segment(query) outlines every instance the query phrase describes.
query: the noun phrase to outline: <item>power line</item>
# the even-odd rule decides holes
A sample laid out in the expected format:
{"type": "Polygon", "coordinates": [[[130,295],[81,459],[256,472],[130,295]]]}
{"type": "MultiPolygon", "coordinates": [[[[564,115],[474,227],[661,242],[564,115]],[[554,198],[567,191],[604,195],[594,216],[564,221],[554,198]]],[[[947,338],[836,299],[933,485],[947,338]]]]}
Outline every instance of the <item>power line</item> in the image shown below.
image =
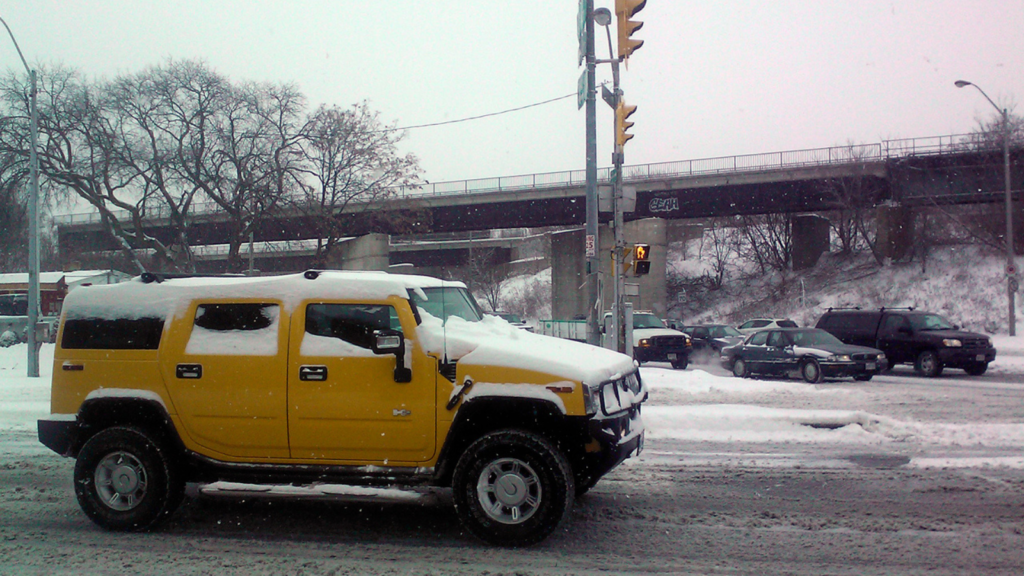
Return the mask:
{"type": "Polygon", "coordinates": [[[523,106],[502,111],[484,114],[476,116],[453,120],[417,125],[396,128],[385,130],[390,131],[406,130],[439,126],[464,122],[511,113],[551,103],[557,101],[576,96],[575,92],[573,93],[543,101],[530,104],[523,106]]]}

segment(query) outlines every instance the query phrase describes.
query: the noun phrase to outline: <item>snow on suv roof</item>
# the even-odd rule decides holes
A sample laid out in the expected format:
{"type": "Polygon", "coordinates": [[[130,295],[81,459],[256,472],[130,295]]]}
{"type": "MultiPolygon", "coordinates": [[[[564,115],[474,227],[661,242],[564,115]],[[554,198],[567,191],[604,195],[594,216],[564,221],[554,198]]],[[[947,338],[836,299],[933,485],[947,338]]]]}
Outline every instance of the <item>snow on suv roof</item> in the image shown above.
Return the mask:
{"type": "Polygon", "coordinates": [[[379,299],[391,296],[408,297],[408,290],[446,286],[465,287],[461,282],[448,282],[426,276],[389,274],[384,272],[340,271],[323,271],[310,278],[303,274],[294,274],[264,277],[201,277],[171,278],[158,282],[144,282],[141,276],[120,284],[87,287],[69,293],[63,304],[69,318],[133,319],[147,317],[165,317],[172,312],[184,312],[184,304],[197,298],[264,298],[281,300],[289,311],[302,300],[311,298],[379,299]]]}

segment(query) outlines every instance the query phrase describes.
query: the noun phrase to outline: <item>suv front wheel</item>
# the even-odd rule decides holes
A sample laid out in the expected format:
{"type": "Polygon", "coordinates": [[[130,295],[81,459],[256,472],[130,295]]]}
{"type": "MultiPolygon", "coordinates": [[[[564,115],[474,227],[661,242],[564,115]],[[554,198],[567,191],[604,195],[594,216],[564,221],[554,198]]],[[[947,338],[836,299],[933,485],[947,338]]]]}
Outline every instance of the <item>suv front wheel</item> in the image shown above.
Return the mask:
{"type": "Polygon", "coordinates": [[[570,513],[575,489],[572,470],[565,456],[547,440],[530,432],[515,430],[506,430],[491,433],[475,441],[460,458],[454,472],[452,488],[455,507],[464,525],[476,536],[492,544],[514,547],[534,544],[549,536],[570,513]]]}
{"type": "Polygon", "coordinates": [[[174,512],[184,496],[184,483],[180,480],[168,452],[141,430],[128,427],[113,427],[99,432],[87,441],[78,454],[74,472],[75,493],[82,509],[94,522],[105,529],[119,531],[139,531],[151,528],[174,512]]]}
{"type": "Polygon", "coordinates": [[[944,367],[935,351],[931,350],[925,350],[919,354],[915,366],[916,371],[927,377],[936,377],[942,374],[944,367]]]}

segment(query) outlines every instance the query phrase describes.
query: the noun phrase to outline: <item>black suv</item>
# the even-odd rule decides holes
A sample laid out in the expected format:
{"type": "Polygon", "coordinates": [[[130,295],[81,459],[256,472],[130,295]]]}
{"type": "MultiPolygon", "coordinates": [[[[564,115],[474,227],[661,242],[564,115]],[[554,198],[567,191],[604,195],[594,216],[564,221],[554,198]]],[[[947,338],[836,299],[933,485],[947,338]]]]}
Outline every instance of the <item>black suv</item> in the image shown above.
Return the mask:
{"type": "Polygon", "coordinates": [[[829,309],[818,321],[816,327],[828,331],[845,343],[878,348],[886,354],[890,367],[899,363],[911,363],[918,372],[929,377],[939,376],[945,367],[959,368],[974,376],[985,374],[989,363],[995,360],[996,350],[986,335],[961,330],[942,316],[932,313],[909,309],[882,308],[874,311],[839,309],[829,309]]]}

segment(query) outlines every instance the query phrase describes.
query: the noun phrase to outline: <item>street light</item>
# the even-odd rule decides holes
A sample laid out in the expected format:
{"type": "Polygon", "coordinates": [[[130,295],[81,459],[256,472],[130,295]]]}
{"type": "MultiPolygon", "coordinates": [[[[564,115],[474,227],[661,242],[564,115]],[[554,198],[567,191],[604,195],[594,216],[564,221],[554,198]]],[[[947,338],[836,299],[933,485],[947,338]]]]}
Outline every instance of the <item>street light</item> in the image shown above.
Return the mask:
{"type": "Polygon", "coordinates": [[[1014,294],[1016,269],[1014,261],[1014,249],[1013,228],[1009,146],[1010,134],[1008,108],[1001,108],[977,85],[964,80],[956,80],[955,87],[962,88],[968,86],[974,86],[996,110],[1002,114],[1003,120],[1002,138],[1003,142],[1004,170],[1006,221],[1006,261],[1009,336],[1015,336],[1015,298],[1014,294]]]}
{"type": "Polygon", "coordinates": [[[27,330],[28,358],[27,377],[39,377],[39,347],[36,330],[39,321],[40,301],[39,272],[40,266],[39,255],[38,172],[37,144],[38,136],[38,119],[36,101],[37,92],[36,85],[36,72],[29,68],[14,36],[6,22],[0,17],[0,21],[8,32],[23,64],[30,77],[30,113],[31,119],[30,180],[30,194],[28,206],[29,227],[28,250],[29,285],[28,291],[27,330]]]}

